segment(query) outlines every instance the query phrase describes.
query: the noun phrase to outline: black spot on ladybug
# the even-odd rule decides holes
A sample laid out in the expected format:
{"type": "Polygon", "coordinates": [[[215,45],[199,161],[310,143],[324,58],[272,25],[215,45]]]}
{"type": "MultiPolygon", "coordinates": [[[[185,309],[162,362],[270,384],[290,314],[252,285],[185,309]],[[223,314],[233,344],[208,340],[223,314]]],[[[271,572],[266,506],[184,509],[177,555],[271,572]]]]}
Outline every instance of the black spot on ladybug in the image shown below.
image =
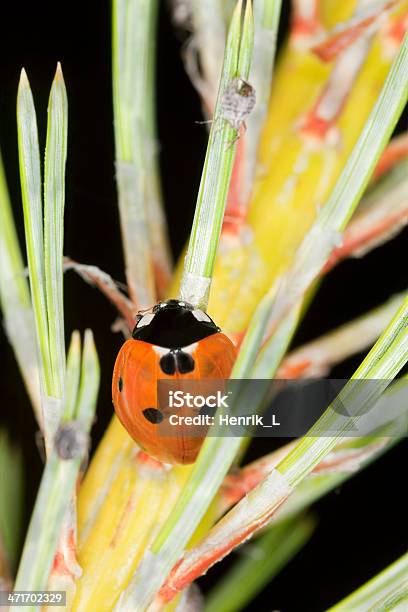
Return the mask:
{"type": "Polygon", "coordinates": [[[123,381],[122,377],[119,377],[118,386],[120,392],[122,391],[123,387],[123,381]]]}
{"type": "Polygon", "coordinates": [[[193,357],[188,353],[180,350],[176,352],[177,368],[180,374],[185,374],[193,371],[195,367],[195,363],[193,357]]]}
{"type": "Polygon", "coordinates": [[[151,423],[154,424],[158,424],[162,422],[164,417],[161,411],[155,408],[146,408],[148,409],[143,410],[143,414],[146,419],[151,423]]]}
{"type": "Polygon", "coordinates": [[[211,417],[215,415],[217,408],[215,407],[211,407],[207,405],[205,405],[200,409],[199,414],[201,416],[209,416],[211,417]]]}
{"type": "Polygon", "coordinates": [[[169,352],[162,356],[159,363],[160,367],[163,372],[164,373],[168,375],[174,375],[176,371],[176,359],[175,355],[173,351],[169,351],[169,352]]]}

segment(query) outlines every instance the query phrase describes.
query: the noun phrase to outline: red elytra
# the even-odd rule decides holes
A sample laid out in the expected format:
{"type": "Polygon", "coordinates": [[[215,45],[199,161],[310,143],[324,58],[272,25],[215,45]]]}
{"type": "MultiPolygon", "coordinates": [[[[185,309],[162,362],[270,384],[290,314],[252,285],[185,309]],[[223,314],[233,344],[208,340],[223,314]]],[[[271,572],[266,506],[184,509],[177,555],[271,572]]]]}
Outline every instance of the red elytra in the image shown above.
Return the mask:
{"type": "MultiPolygon", "coordinates": [[[[158,304],[149,311],[138,315],[132,339],[127,340],[120,350],[115,363],[112,384],[113,403],[117,416],[130,435],[146,453],[163,462],[189,464],[195,461],[204,439],[206,430],[202,427],[191,436],[192,428],[182,424],[171,428],[171,436],[163,435],[161,425],[168,417],[167,410],[158,406],[157,380],[170,380],[176,382],[175,388],[182,390],[187,381],[198,381],[196,388],[204,394],[208,394],[214,380],[214,390],[220,388],[220,382],[229,378],[236,355],[236,349],[230,339],[222,333],[206,313],[182,301],[169,300],[158,304]]],[[[176,413],[181,417],[198,414],[189,408],[183,407],[176,413]]]]}

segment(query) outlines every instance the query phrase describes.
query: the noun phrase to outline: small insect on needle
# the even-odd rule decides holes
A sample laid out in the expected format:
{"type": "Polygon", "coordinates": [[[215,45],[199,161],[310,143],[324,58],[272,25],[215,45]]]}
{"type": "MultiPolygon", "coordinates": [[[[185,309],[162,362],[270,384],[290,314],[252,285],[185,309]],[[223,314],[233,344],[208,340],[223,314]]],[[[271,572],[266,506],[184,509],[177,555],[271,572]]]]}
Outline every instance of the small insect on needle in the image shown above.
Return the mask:
{"type": "Polygon", "coordinates": [[[236,77],[229,82],[224,91],[221,102],[221,117],[229,123],[233,129],[235,129],[238,137],[242,126],[245,126],[245,120],[254,108],[256,101],[256,97],[255,90],[249,82],[240,77],[236,77]]]}

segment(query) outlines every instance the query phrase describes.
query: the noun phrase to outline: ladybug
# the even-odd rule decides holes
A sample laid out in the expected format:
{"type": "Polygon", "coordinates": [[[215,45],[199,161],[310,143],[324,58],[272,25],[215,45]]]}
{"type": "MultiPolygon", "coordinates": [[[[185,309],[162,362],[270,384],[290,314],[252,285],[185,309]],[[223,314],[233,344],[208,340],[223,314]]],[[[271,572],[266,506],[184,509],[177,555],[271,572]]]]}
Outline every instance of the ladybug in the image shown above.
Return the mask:
{"type": "MultiPolygon", "coordinates": [[[[205,312],[184,301],[172,299],[157,304],[151,309],[138,314],[132,338],[126,341],[120,350],[115,363],[112,384],[113,403],[117,416],[130,435],[144,451],[156,459],[165,463],[189,464],[195,461],[207,431],[201,427],[199,435],[191,435],[191,428],[182,424],[172,429],[171,435],[165,435],[157,429],[169,419],[169,410],[158,406],[157,380],[171,380],[182,388],[186,381],[198,381],[203,384],[218,384],[229,377],[236,355],[235,346],[205,312]]],[[[179,412],[185,414],[187,409],[183,407],[179,412]]]]}

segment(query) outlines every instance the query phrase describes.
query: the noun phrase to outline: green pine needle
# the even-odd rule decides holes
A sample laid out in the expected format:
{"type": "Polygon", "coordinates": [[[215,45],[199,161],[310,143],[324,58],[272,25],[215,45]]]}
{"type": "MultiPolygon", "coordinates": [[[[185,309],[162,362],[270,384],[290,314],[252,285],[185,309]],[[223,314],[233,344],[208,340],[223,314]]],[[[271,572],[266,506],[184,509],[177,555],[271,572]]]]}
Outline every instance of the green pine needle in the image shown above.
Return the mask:
{"type": "MultiPolygon", "coordinates": [[[[65,417],[57,433],[55,445],[46,463],[26,538],[15,586],[15,590],[42,590],[46,588],[66,512],[74,491],[80,467],[88,450],[87,440],[95,411],[100,375],[98,358],[91,330],[86,330],[83,350],[81,358],[80,342],[78,333],[74,332],[68,356],[68,369],[66,383],[67,391],[66,402],[63,410],[65,417]],[[70,447],[74,449],[73,456],[62,456],[61,452],[70,447]],[[71,443],[66,441],[62,444],[62,435],[69,436],[71,443]]],[[[36,606],[28,606],[27,611],[36,611],[36,606]]]]}
{"type": "Polygon", "coordinates": [[[1,485],[0,506],[0,546],[3,544],[11,570],[14,570],[17,562],[21,541],[24,506],[23,507],[24,493],[24,480],[23,459],[20,449],[13,445],[4,431],[0,430],[0,481],[1,485]]]}
{"type": "Polygon", "coordinates": [[[339,404],[345,406],[348,414],[358,417],[366,407],[373,406],[395,377],[408,361],[408,298],[407,296],[387,328],[370,352],[336,399],[304,437],[299,440],[292,451],[278,464],[277,470],[284,475],[290,486],[294,487],[333,449],[336,444],[347,432],[349,426],[353,424],[353,417],[346,418],[335,409],[339,404]],[[359,385],[355,381],[362,381],[359,385]]]}
{"type": "Polygon", "coordinates": [[[51,395],[62,398],[63,392],[63,380],[65,368],[65,345],[63,311],[63,243],[65,192],[65,171],[67,152],[67,124],[68,108],[66,91],[60,63],[58,64],[49,99],[46,147],[45,151],[44,180],[44,268],[46,288],[46,300],[50,357],[53,384],[51,395]]]}
{"type": "Polygon", "coordinates": [[[221,77],[218,94],[197,201],[193,225],[185,261],[180,290],[180,298],[206,310],[208,301],[210,286],[230,182],[236,146],[237,131],[223,118],[222,99],[228,84],[236,77],[248,78],[252,57],[254,30],[251,2],[247,2],[244,14],[241,0],[237,4],[232,18],[228,34],[221,77]]]}
{"type": "Polygon", "coordinates": [[[329,612],[361,612],[397,610],[401,612],[408,609],[408,552],[399,559],[349,596],[331,608],[329,612]]]}
{"type": "Polygon", "coordinates": [[[20,171],[29,277],[40,360],[40,381],[44,419],[43,423],[47,452],[51,450],[51,441],[61,414],[61,403],[64,394],[65,354],[63,296],[63,229],[66,155],[67,151],[67,102],[65,86],[60,65],[58,64],[49,99],[45,163],[44,206],[42,198],[41,173],[36,116],[33,99],[26,73],[22,69],[17,98],[17,119],[20,171]]]}
{"type": "Polygon", "coordinates": [[[128,288],[133,302],[140,309],[149,308],[155,301],[155,267],[159,267],[168,276],[171,266],[164,218],[161,204],[155,136],[154,101],[155,29],[158,6],[157,0],[114,0],[112,7],[112,68],[117,190],[128,288]]]}
{"type": "Polygon", "coordinates": [[[44,239],[40,157],[36,116],[33,97],[25,70],[22,69],[18,91],[17,104],[17,118],[20,171],[27,255],[30,280],[31,295],[35,317],[37,336],[40,352],[44,389],[51,396],[53,390],[48,331],[48,321],[46,307],[44,257],[44,239]]]}

